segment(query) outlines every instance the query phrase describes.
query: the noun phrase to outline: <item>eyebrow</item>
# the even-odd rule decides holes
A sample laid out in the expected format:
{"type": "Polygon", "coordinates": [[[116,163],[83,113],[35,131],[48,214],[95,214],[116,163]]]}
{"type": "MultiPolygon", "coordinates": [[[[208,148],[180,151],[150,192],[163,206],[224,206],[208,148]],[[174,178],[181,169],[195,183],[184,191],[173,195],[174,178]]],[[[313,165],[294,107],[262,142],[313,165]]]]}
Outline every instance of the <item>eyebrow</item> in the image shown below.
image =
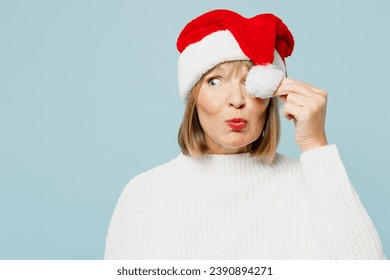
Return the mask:
{"type": "Polygon", "coordinates": [[[216,73],[226,73],[227,71],[227,70],[222,68],[221,66],[218,66],[215,68],[206,75],[210,75],[210,74],[212,75],[216,73]]]}
{"type": "Polygon", "coordinates": [[[244,71],[237,66],[231,67],[228,68],[230,69],[227,69],[221,65],[218,66],[208,73],[206,75],[207,77],[211,75],[212,76],[217,75],[215,76],[220,76],[217,74],[220,74],[222,76],[226,75],[229,79],[232,75],[236,74],[237,75],[241,75],[245,76],[244,71]]]}

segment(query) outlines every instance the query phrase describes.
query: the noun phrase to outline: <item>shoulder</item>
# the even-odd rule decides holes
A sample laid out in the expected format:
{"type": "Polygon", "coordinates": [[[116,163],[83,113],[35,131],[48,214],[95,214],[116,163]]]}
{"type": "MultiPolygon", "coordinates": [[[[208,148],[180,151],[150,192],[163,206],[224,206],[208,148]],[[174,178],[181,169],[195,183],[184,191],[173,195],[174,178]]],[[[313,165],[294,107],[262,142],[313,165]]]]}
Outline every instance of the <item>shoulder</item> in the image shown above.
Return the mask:
{"type": "Polygon", "coordinates": [[[151,191],[151,188],[161,188],[162,186],[179,179],[181,177],[183,177],[185,158],[182,154],[180,154],[173,159],[162,164],[152,168],[137,175],[129,181],[124,190],[125,194],[129,192],[140,192],[151,191]]]}
{"type": "Polygon", "coordinates": [[[139,174],[133,178],[130,182],[134,181],[135,182],[141,182],[157,180],[163,180],[167,178],[175,177],[179,176],[184,168],[183,164],[185,163],[185,159],[183,155],[179,154],[178,156],[162,164],[152,168],[139,174]]]}

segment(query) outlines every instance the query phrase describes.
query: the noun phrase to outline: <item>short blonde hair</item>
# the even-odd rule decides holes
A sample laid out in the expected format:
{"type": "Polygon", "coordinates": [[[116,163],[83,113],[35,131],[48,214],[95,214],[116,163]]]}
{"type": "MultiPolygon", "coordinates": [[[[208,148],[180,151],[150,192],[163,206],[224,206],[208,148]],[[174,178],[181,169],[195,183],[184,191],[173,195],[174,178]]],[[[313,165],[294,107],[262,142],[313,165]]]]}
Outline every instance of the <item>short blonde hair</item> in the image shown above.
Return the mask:
{"type": "MultiPolygon", "coordinates": [[[[178,142],[183,154],[192,156],[198,158],[207,154],[208,147],[207,147],[205,139],[205,134],[199,120],[196,105],[196,98],[205,77],[213,68],[203,75],[201,78],[193,88],[188,96],[185,111],[178,135],[178,142]]],[[[276,150],[280,139],[280,119],[278,109],[278,101],[275,97],[271,98],[266,111],[266,119],[263,130],[258,139],[251,143],[250,155],[262,158],[265,162],[270,164],[273,160],[276,154],[276,150]]],[[[241,61],[248,68],[253,67],[250,61],[241,61]]]]}

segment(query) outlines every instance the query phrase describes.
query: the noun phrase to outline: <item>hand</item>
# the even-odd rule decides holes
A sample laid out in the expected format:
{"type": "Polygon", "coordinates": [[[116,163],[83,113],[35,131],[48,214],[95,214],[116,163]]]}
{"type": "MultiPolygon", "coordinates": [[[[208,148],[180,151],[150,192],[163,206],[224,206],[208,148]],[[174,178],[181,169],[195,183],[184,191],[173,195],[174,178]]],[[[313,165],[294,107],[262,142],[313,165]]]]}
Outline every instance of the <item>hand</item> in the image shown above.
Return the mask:
{"type": "Polygon", "coordinates": [[[279,96],[285,103],[282,113],[287,120],[294,119],[295,129],[295,139],[297,144],[300,148],[302,153],[328,144],[325,132],[325,122],[327,99],[327,94],[326,92],[306,83],[299,81],[285,78],[274,94],[274,96],[279,96]]]}

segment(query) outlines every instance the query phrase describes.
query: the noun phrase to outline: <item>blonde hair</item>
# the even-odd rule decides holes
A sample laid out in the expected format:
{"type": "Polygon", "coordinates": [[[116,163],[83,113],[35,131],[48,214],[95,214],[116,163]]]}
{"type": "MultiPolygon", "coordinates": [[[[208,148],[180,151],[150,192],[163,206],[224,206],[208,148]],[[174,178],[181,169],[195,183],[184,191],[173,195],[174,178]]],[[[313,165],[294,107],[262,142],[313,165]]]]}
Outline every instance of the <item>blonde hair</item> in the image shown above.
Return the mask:
{"type": "MultiPolygon", "coordinates": [[[[207,147],[205,139],[205,134],[200,123],[196,107],[196,97],[204,80],[204,77],[215,68],[213,68],[203,75],[191,91],[188,97],[182,122],[178,134],[178,142],[183,154],[192,156],[198,158],[207,154],[207,147]]],[[[276,151],[280,138],[280,119],[278,109],[278,101],[275,97],[271,98],[266,111],[266,119],[263,130],[258,139],[251,143],[250,151],[249,152],[251,156],[260,157],[267,163],[271,163],[276,155],[276,151]]],[[[241,61],[248,69],[252,67],[252,63],[249,61],[241,61]]]]}

